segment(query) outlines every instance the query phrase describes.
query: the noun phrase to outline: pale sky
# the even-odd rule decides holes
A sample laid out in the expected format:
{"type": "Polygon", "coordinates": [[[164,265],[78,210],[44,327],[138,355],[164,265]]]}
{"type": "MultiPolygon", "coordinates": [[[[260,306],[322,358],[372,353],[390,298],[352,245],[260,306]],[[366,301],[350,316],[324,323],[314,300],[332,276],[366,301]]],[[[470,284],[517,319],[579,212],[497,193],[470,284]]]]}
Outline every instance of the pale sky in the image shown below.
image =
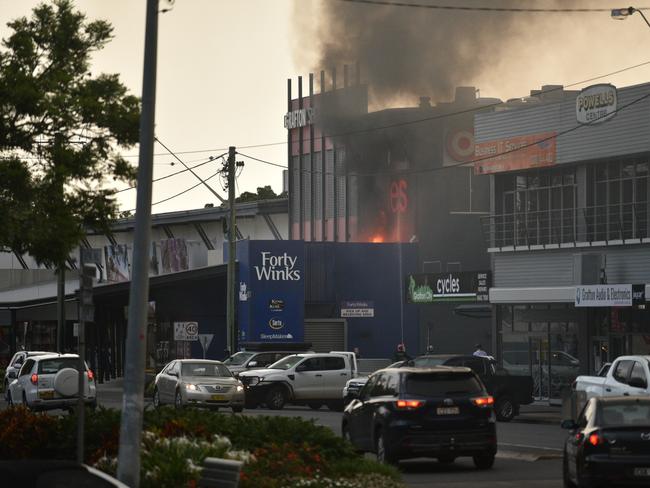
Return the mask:
{"type": "MultiPolygon", "coordinates": [[[[286,79],[308,74],[316,64],[314,51],[319,41],[318,0],[176,0],[171,11],[160,16],[158,59],[156,135],[190,166],[220,154],[219,148],[283,142],[287,140],[282,118],[286,109],[286,79]],[[293,17],[294,7],[304,11],[299,20],[293,17]]],[[[569,84],[650,60],[650,30],[638,14],[622,22],[611,20],[608,13],[578,15],[549,15],[529,27],[524,16],[521,22],[521,36],[513,43],[511,55],[492,60],[490,46],[477,46],[480,55],[489,58],[491,67],[476,80],[458,80],[458,85],[474,84],[483,96],[505,99],[524,96],[544,84],[569,84]]],[[[139,97],[141,92],[146,0],[76,0],[77,7],[91,19],[102,18],[113,23],[115,39],[94,58],[93,70],[99,72],[119,73],[123,82],[139,97]]],[[[255,191],[256,187],[270,184],[278,194],[282,189],[282,169],[244,159],[247,163],[238,180],[238,191],[255,191]]],[[[154,213],[203,207],[205,203],[218,203],[206,189],[200,187],[182,196],[153,207],[154,213]]],[[[0,0],[0,37],[7,36],[6,23],[19,16],[30,15],[31,9],[40,2],[33,0],[0,0]]],[[[153,203],[166,198],[198,183],[191,174],[185,173],[154,185],[153,203]]],[[[573,88],[599,82],[610,82],[620,87],[650,81],[650,65],[573,88]]],[[[286,144],[240,150],[244,153],[286,165],[286,144]]],[[[183,169],[180,164],[169,165],[174,159],[156,144],[155,178],[183,169]]],[[[122,210],[135,208],[135,194],[133,190],[119,194],[122,210]]],[[[219,164],[215,161],[196,170],[204,179],[216,172],[219,164]]],[[[587,3],[596,7],[621,7],[615,1],[596,0],[587,3]]],[[[489,0],[459,2],[428,2],[450,4],[490,4],[489,0]]],[[[212,178],[211,185],[225,197],[217,178],[212,178]]],[[[537,6],[540,1],[518,1],[518,5],[537,6]]],[[[138,154],[135,147],[127,155],[138,154]]],[[[167,1],[161,0],[161,7],[167,7],[167,1]]]]}

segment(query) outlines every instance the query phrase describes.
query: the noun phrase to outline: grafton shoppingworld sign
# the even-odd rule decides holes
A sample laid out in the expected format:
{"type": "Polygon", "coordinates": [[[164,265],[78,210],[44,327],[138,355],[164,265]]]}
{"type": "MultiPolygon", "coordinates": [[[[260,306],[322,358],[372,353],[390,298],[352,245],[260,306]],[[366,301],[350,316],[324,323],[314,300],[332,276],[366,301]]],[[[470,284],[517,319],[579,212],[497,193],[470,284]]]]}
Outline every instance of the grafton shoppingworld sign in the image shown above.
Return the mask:
{"type": "Polygon", "coordinates": [[[576,96],[576,117],[578,122],[582,124],[594,124],[603,122],[610,119],[616,114],[617,108],[617,91],[616,87],[610,84],[597,84],[584,89],[576,96]]]}
{"type": "Polygon", "coordinates": [[[407,303],[458,302],[489,302],[490,271],[480,271],[478,272],[452,272],[432,274],[416,274],[408,276],[407,303]]]}

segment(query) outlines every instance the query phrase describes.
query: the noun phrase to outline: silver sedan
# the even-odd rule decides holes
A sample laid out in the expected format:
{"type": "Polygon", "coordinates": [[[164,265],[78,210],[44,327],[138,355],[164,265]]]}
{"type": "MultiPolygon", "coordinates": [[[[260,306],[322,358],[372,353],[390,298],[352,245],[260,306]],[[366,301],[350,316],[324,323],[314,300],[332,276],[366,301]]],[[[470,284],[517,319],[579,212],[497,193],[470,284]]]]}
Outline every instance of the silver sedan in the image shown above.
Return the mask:
{"type": "Polygon", "coordinates": [[[170,361],[155,378],[153,403],[156,408],[164,404],[173,404],[177,409],[186,406],[197,406],[214,408],[229,407],[236,413],[241,412],[244,407],[244,389],[242,383],[232,375],[228,368],[219,361],[191,359],[170,361]]]}

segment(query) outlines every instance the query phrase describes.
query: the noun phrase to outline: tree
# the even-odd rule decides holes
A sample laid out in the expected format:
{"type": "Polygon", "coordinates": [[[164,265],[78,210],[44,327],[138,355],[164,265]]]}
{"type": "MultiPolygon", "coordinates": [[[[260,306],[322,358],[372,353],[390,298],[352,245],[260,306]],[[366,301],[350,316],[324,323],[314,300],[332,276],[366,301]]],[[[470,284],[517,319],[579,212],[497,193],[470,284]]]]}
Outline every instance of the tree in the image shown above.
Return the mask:
{"type": "Polygon", "coordinates": [[[242,192],[239,197],[237,197],[235,201],[238,203],[242,202],[246,202],[262,200],[267,200],[280,198],[280,196],[276,195],[270,185],[265,185],[267,186],[257,188],[257,193],[247,192],[242,192]]]}
{"type": "Polygon", "coordinates": [[[55,0],[50,4],[41,4],[34,9],[31,18],[22,17],[7,24],[12,33],[2,43],[0,52],[0,246],[21,253],[29,253],[37,262],[62,268],[70,253],[82,240],[88,229],[109,233],[111,223],[118,213],[115,190],[106,186],[118,181],[133,182],[136,172],[118,153],[119,148],[129,148],[138,142],[140,105],[137,97],[130,95],[116,74],[93,75],[90,70],[90,56],[112,40],[112,26],[103,20],[87,21],[85,15],[74,10],[71,0],[55,0]]]}

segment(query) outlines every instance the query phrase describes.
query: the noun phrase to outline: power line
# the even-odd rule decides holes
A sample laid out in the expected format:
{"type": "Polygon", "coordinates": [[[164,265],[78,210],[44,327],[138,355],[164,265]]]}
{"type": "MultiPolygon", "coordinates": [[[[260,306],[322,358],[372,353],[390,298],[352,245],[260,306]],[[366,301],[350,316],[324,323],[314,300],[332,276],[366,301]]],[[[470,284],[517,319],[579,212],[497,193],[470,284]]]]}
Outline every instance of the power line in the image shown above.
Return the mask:
{"type": "MultiPolygon", "coordinates": [[[[202,185],[206,181],[208,181],[221,173],[221,171],[218,171],[202,181],[182,191],[164,199],[150,204],[153,206],[161,204],[183,195],[202,185]]],[[[131,209],[126,212],[133,212],[137,209],[131,209]]]]}
{"type": "MultiPolygon", "coordinates": [[[[331,134],[326,137],[339,137],[377,130],[381,130],[400,126],[409,125],[465,114],[496,107],[507,104],[507,102],[501,101],[483,105],[476,107],[472,107],[457,111],[445,113],[393,124],[373,127],[335,134],[331,134]]],[[[568,84],[539,91],[537,95],[544,95],[601,79],[612,76],[641,67],[650,65],[650,61],[646,61],[637,64],[619,69],[611,72],[568,84]]],[[[276,142],[237,146],[238,149],[247,149],[285,145],[287,145],[287,140],[276,142]]],[[[185,151],[180,151],[175,154],[188,154],[200,152],[213,152],[227,150],[227,148],[216,148],[212,149],[185,151]]],[[[311,138],[303,138],[303,142],[310,142],[311,138]]],[[[522,99],[526,96],[514,98],[522,99]]]]}
{"type": "MultiPolygon", "coordinates": [[[[486,160],[493,159],[497,157],[519,151],[546,141],[552,140],[586,126],[590,126],[597,122],[602,118],[611,116],[650,97],[650,92],[618,108],[612,112],[603,116],[599,117],[587,124],[579,124],[563,131],[557,133],[553,135],[525,145],[519,146],[513,149],[496,154],[473,159],[469,161],[461,162],[448,165],[425,168],[414,170],[410,170],[395,172],[378,171],[372,172],[351,172],[347,174],[350,176],[375,176],[384,174],[395,175],[415,174],[433,172],[461,166],[468,166],[486,160]]],[[[274,163],[247,155],[239,152],[240,155],[259,162],[287,169],[287,167],[274,163]]],[[[302,169],[303,173],[332,175],[335,173],[309,170],[302,169]]]]}
{"type": "MultiPolygon", "coordinates": [[[[158,182],[186,172],[188,171],[188,169],[184,169],[162,177],[157,178],[152,180],[152,182],[158,182]]],[[[217,158],[211,156],[209,159],[190,167],[192,169],[200,167],[215,161],[217,158]]],[[[117,191],[114,193],[120,193],[131,190],[138,187],[135,185],[117,191]]]]}
{"type": "MultiPolygon", "coordinates": [[[[527,8],[505,7],[480,7],[443,5],[393,1],[381,0],[335,0],[337,1],[347,3],[372,5],[377,6],[390,6],[437,10],[457,11],[480,12],[519,13],[594,13],[611,12],[611,8],[527,8]]],[[[636,10],[644,10],[648,7],[643,7],[636,10]]]]}
{"type": "MultiPolygon", "coordinates": [[[[170,149],[158,138],[154,136],[154,140],[158,142],[162,146],[189,171],[203,184],[204,184],[209,191],[222,203],[226,203],[226,199],[222,197],[211,187],[195,172],[189,167],[170,149]]],[[[224,153],[216,158],[222,157],[226,154],[224,153]]]]}

